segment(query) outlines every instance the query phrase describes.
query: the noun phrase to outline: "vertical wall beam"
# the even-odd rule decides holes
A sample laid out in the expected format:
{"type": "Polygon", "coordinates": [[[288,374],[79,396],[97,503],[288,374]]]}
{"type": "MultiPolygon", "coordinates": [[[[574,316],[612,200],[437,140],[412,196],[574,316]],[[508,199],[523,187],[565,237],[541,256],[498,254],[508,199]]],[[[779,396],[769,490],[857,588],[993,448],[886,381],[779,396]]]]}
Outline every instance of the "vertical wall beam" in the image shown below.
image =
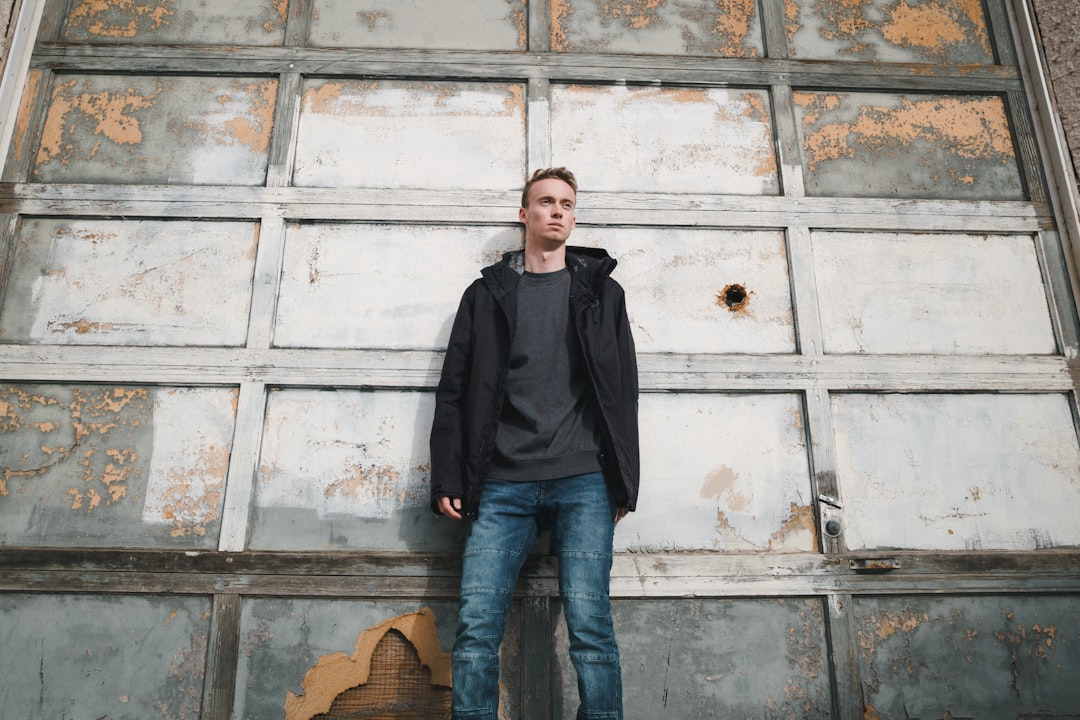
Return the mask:
{"type": "Polygon", "coordinates": [[[232,594],[214,595],[209,639],[207,651],[207,662],[203,685],[202,709],[200,713],[201,720],[229,720],[232,716],[238,663],[241,610],[241,596],[232,594]]]}

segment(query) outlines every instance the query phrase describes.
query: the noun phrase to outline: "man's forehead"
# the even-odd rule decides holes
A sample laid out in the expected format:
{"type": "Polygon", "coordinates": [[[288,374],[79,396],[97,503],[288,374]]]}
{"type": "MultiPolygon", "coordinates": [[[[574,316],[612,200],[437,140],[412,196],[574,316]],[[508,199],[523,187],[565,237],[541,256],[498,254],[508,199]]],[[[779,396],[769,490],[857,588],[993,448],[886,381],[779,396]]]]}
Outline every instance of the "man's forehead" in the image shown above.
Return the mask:
{"type": "Polygon", "coordinates": [[[576,198],[576,193],[572,187],[566,182],[558,178],[545,178],[535,183],[530,187],[529,194],[529,199],[546,196],[551,197],[565,197],[576,198]]]}

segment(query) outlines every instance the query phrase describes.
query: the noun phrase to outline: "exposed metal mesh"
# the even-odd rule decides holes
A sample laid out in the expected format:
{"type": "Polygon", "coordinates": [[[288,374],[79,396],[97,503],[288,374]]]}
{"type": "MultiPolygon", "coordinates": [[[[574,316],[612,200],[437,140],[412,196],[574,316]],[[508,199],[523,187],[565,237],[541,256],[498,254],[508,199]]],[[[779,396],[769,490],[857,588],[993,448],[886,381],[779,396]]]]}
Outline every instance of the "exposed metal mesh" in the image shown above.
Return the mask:
{"type": "Polygon", "coordinates": [[[451,711],[451,689],[431,684],[431,671],[421,664],[415,647],[397,630],[389,630],[378,643],[371,657],[370,674],[366,683],[344,691],[338,695],[327,712],[314,716],[313,720],[430,720],[449,719],[451,711]]]}

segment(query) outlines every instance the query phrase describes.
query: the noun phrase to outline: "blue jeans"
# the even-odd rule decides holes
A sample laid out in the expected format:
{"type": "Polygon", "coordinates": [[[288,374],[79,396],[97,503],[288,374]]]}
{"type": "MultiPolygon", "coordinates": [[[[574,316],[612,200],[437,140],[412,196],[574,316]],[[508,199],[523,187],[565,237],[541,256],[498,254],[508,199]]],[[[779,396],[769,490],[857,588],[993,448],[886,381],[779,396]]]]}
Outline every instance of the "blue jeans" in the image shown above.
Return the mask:
{"type": "Polygon", "coordinates": [[[622,720],[621,666],[613,629],[609,590],[612,559],[615,507],[601,472],[537,482],[488,481],[483,488],[477,519],[472,524],[464,553],[458,630],[453,650],[453,719],[458,720],[496,720],[499,697],[499,650],[517,576],[540,531],[551,528],[554,551],[559,560],[559,587],[568,631],[570,658],[576,670],[580,703],[577,715],[578,720],[622,720]]]}

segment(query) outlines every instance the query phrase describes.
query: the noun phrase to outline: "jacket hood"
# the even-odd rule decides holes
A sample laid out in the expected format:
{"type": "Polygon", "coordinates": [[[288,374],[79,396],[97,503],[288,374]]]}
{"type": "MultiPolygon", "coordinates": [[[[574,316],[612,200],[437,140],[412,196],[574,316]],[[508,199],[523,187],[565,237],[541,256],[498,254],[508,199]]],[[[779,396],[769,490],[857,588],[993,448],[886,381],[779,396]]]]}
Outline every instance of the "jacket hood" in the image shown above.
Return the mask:
{"type": "MultiPolygon", "coordinates": [[[[574,277],[576,282],[597,291],[616,266],[617,262],[605,249],[574,246],[566,246],[566,265],[574,277]]],[[[481,273],[495,292],[494,282],[504,294],[516,286],[517,280],[524,272],[524,249],[505,252],[500,261],[483,269],[481,273]]]]}

